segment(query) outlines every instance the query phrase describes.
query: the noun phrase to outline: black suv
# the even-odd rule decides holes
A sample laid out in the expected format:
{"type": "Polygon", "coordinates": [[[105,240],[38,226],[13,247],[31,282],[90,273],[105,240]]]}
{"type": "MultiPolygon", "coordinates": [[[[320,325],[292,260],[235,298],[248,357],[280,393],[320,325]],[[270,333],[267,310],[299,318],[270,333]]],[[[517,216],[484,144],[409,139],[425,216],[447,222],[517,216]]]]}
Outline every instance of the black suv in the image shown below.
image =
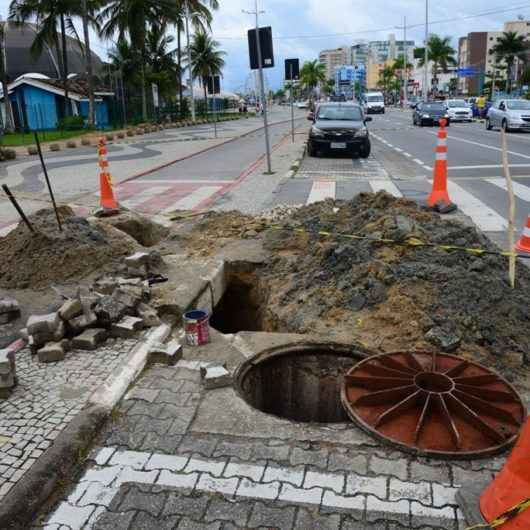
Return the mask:
{"type": "Polygon", "coordinates": [[[317,109],[315,114],[311,113],[307,118],[314,122],[309,134],[308,147],[308,156],[317,156],[322,152],[344,152],[353,153],[363,158],[369,158],[371,147],[368,131],[365,124],[373,118],[363,116],[362,108],[357,104],[328,102],[320,104],[317,109]]]}
{"type": "Polygon", "coordinates": [[[413,114],[413,124],[421,126],[428,125],[432,126],[439,123],[441,119],[446,119],[446,126],[450,126],[450,120],[445,102],[441,101],[429,101],[427,102],[421,102],[416,104],[413,114]]]}

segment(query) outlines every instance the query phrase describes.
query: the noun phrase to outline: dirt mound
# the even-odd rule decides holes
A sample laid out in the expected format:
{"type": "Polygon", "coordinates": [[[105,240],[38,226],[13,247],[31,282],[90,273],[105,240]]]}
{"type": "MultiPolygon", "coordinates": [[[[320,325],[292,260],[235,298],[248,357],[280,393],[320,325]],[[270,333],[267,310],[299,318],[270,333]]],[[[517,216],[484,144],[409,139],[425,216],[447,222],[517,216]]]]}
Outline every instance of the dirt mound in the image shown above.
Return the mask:
{"type": "Polygon", "coordinates": [[[29,217],[38,233],[32,234],[23,223],[19,223],[18,227],[0,240],[2,255],[0,262],[0,287],[11,289],[40,288],[55,282],[59,283],[71,277],[81,278],[100,267],[114,258],[129,253],[135,249],[136,243],[124,233],[103,223],[89,224],[86,219],[74,216],[73,210],[64,206],[59,209],[64,231],[59,231],[53,209],[41,209],[29,217]]]}
{"type": "Polygon", "coordinates": [[[498,250],[489,240],[475,229],[454,221],[443,220],[439,215],[420,209],[415,203],[380,192],[376,194],[360,194],[349,202],[327,201],[301,208],[281,224],[286,230],[267,230],[264,244],[274,257],[264,271],[263,284],[268,289],[267,304],[271,319],[284,329],[297,332],[342,330],[385,349],[434,345],[447,351],[477,347],[496,354],[519,352],[524,357],[530,350],[530,337],[524,332],[529,323],[530,272],[520,264],[517,269],[517,289],[511,290],[507,280],[507,259],[496,255],[477,256],[461,252],[448,252],[433,248],[390,245],[363,240],[319,236],[312,233],[322,231],[397,240],[415,239],[440,244],[498,250]],[[307,233],[293,232],[303,228],[307,233]]]}

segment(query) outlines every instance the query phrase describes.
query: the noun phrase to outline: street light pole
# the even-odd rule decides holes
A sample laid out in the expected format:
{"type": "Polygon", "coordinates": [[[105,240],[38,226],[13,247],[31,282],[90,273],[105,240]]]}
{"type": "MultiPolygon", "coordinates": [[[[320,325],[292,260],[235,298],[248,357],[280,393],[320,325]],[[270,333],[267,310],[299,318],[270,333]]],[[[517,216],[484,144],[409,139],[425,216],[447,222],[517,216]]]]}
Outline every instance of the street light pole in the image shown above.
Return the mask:
{"type": "Polygon", "coordinates": [[[425,39],[424,62],[424,102],[428,101],[428,42],[429,39],[428,34],[429,6],[428,0],[425,0],[425,39]]]}
{"type": "Polygon", "coordinates": [[[255,0],[255,12],[242,11],[248,14],[255,14],[255,26],[258,66],[259,75],[260,93],[263,115],[266,149],[267,169],[267,173],[272,175],[271,159],[267,112],[267,103],[265,95],[264,78],[262,64],[262,54],[259,29],[259,14],[264,12],[258,10],[258,0],[255,0]]]}
{"type": "Polygon", "coordinates": [[[189,76],[188,81],[191,97],[191,111],[192,121],[195,121],[195,109],[193,87],[193,78],[191,56],[190,42],[189,27],[189,9],[188,0],[185,0],[185,20],[186,30],[187,46],[188,64],[188,68],[189,76]]]}
{"type": "Polygon", "coordinates": [[[407,66],[408,62],[407,35],[407,28],[406,15],[404,18],[404,42],[403,46],[404,54],[404,77],[403,75],[404,83],[404,88],[403,105],[406,109],[408,102],[408,70],[407,66]]]}

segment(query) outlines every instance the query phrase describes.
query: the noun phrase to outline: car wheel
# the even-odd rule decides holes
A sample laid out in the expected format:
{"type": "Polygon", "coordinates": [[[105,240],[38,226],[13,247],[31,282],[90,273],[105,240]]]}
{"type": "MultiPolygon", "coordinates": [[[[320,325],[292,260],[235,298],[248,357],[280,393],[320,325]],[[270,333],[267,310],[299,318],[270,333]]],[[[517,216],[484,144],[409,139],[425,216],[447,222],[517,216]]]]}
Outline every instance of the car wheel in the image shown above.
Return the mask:
{"type": "Polygon", "coordinates": [[[311,143],[308,143],[307,149],[307,153],[309,157],[316,157],[316,151],[311,143]]]}
{"type": "Polygon", "coordinates": [[[503,119],[502,124],[502,126],[501,124],[503,130],[508,133],[509,131],[510,133],[510,127],[509,129],[508,123],[506,119],[503,119]]]}
{"type": "Polygon", "coordinates": [[[485,121],[486,126],[486,130],[490,131],[494,128],[493,127],[489,118],[486,118],[486,123],[485,121]]]}
{"type": "Polygon", "coordinates": [[[365,158],[365,159],[369,157],[371,152],[371,144],[368,140],[359,151],[359,155],[361,158],[365,158]]]}
{"type": "Polygon", "coordinates": [[[422,127],[424,126],[423,120],[420,120],[419,122],[419,126],[422,127]]]}

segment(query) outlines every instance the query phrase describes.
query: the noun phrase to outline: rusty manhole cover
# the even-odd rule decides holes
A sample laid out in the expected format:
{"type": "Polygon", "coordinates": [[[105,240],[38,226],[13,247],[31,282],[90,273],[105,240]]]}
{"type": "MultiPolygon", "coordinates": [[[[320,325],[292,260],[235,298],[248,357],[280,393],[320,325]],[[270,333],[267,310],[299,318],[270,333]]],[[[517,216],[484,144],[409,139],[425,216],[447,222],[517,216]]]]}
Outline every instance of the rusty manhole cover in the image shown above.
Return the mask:
{"type": "Polygon", "coordinates": [[[346,374],[341,392],[342,403],[351,419],[369,432],[388,442],[399,445],[402,449],[425,455],[452,458],[465,458],[473,456],[483,456],[498,452],[514,442],[521,425],[526,416],[526,410],[520,398],[512,386],[498,375],[481,365],[449,354],[422,352],[396,352],[374,356],[360,362],[346,374]]]}

